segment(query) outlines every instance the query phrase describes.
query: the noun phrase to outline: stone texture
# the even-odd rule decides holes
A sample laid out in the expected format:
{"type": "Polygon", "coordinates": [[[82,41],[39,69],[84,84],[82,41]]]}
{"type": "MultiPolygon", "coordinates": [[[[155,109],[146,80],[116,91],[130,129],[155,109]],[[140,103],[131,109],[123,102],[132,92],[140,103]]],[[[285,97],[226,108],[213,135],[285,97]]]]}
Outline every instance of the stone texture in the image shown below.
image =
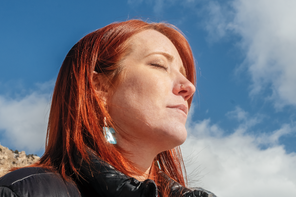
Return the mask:
{"type": "Polygon", "coordinates": [[[32,164],[36,162],[41,158],[33,154],[26,155],[25,151],[17,152],[19,151],[13,151],[4,146],[0,145],[0,177],[4,175],[9,172],[10,169],[14,167],[21,167],[26,166],[32,164]]]}

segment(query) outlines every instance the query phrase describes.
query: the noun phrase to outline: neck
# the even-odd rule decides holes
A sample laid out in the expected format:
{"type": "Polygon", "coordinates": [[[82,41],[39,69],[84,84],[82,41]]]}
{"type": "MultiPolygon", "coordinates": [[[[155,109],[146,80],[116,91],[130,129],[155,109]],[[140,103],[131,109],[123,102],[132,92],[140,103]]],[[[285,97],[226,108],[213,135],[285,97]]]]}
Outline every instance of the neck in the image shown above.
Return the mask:
{"type": "Polygon", "coordinates": [[[124,150],[123,155],[124,157],[133,163],[135,167],[139,170],[139,173],[133,176],[135,178],[140,181],[143,181],[149,178],[153,180],[153,177],[150,177],[151,171],[153,168],[151,169],[154,159],[157,155],[158,154],[157,152],[153,150],[153,146],[146,147],[145,144],[144,144],[140,142],[128,141],[125,139],[117,135],[117,142],[118,146],[124,150]]]}

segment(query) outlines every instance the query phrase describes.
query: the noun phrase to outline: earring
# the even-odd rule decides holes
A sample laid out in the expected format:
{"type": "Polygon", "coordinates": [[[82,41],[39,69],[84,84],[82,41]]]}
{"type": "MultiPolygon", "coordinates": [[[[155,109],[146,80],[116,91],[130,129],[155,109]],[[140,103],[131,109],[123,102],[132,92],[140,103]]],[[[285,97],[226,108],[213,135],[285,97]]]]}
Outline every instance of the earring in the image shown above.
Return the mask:
{"type": "Polygon", "coordinates": [[[158,160],[156,160],[157,165],[159,169],[160,171],[161,169],[160,164],[158,160]]]}
{"type": "Polygon", "coordinates": [[[106,117],[104,117],[104,123],[103,132],[106,139],[109,143],[113,144],[117,144],[117,142],[113,134],[115,134],[115,130],[111,127],[109,127],[107,126],[106,117]]]}

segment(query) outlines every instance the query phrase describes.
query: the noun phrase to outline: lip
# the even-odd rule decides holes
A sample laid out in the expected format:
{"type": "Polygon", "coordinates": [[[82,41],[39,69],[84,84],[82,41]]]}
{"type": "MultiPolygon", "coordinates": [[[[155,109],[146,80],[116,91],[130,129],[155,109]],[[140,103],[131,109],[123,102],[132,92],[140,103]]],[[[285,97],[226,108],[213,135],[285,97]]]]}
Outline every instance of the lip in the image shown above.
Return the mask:
{"type": "Polygon", "coordinates": [[[179,105],[176,105],[168,106],[168,108],[175,108],[180,110],[185,113],[186,117],[188,113],[188,107],[186,105],[182,104],[179,105]]]}

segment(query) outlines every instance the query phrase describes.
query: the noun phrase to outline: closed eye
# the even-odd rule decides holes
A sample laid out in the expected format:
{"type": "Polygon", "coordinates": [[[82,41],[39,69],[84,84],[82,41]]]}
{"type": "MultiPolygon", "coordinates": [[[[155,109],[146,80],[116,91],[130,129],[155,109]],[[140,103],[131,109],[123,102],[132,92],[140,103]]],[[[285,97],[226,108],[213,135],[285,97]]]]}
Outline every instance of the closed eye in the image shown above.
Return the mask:
{"type": "Polygon", "coordinates": [[[160,64],[154,63],[149,64],[152,65],[152,66],[164,69],[167,71],[168,68],[160,64]]]}

